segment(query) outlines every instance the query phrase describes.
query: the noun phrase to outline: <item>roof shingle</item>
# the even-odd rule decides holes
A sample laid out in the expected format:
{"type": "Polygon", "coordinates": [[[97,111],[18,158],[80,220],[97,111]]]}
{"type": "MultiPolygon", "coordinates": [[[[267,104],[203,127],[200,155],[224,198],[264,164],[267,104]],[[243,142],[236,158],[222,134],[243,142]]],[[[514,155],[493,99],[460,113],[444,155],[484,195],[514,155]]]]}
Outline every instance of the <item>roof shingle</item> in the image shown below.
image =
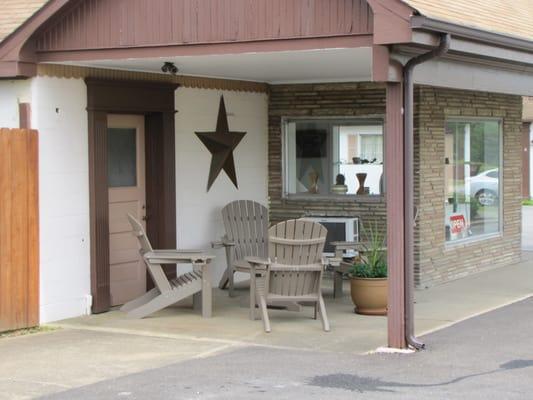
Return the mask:
{"type": "Polygon", "coordinates": [[[49,0],[0,0],[0,42],[3,40],[20,26],[45,4],[49,0]]]}
{"type": "Polygon", "coordinates": [[[503,34],[522,38],[533,41],[533,0],[402,0],[407,4],[414,8],[426,17],[491,32],[503,34]]]}

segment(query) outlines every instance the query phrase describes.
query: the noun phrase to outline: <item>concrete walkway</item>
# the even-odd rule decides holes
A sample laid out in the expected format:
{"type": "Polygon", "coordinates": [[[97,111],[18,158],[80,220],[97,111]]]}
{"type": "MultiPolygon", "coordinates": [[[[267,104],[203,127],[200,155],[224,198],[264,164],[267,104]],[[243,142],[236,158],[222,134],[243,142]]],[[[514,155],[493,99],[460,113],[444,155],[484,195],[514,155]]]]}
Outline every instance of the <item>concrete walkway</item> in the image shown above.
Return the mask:
{"type": "Polygon", "coordinates": [[[418,399],[521,400],[531,398],[533,367],[533,342],[530,335],[533,330],[533,299],[524,301],[464,322],[424,337],[429,350],[412,354],[375,354],[364,356],[354,356],[344,353],[322,353],[249,347],[205,358],[192,360],[152,369],[49,396],[49,400],[96,400],[121,398],[135,400],[158,399],[238,400],[287,399],[317,400],[328,399],[349,400],[362,398],[370,400],[399,399],[418,399]]]}
{"type": "MultiPolygon", "coordinates": [[[[311,318],[311,310],[298,313],[274,310],[270,311],[273,332],[269,334],[263,333],[261,320],[251,321],[247,319],[247,310],[239,306],[239,298],[230,299],[225,291],[215,290],[214,317],[210,319],[202,319],[189,308],[169,308],[142,320],[129,320],[119,311],[66,320],[55,325],[65,328],[134,334],[232,346],[263,346],[276,348],[361,354],[387,344],[387,322],[385,317],[367,317],[354,314],[349,295],[337,301],[331,298],[331,289],[326,289],[326,302],[332,329],[330,333],[323,332],[319,322],[311,318]]],[[[415,325],[417,334],[431,332],[467,318],[525,298],[533,294],[533,253],[524,253],[524,262],[514,265],[477,274],[436,287],[416,292],[415,325]]]]}
{"type": "MultiPolygon", "coordinates": [[[[250,368],[259,368],[262,363],[272,370],[284,365],[285,353],[317,365],[343,365],[347,368],[339,370],[362,377],[363,383],[380,376],[376,370],[368,369],[368,375],[359,375],[360,370],[356,366],[360,362],[368,368],[377,359],[358,358],[357,354],[365,353],[386,344],[386,319],[382,317],[364,317],[353,314],[348,298],[339,301],[327,300],[332,324],[332,332],[324,334],[318,322],[305,315],[276,311],[272,312],[273,333],[263,333],[260,321],[248,321],[246,309],[238,306],[239,299],[228,299],[227,294],[218,292],[219,300],[232,302],[233,307],[225,307],[221,302],[215,309],[215,318],[205,320],[188,309],[166,309],[154,317],[139,321],[126,319],[122,313],[114,312],[69,320],[58,324],[62,329],[52,332],[0,340],[0,400],[26,399],[49,393],[54,393],[173,364],[177,362],[205,358],[227,353],[238,354],[237,358],[221,359],[246,371],[246,361],[250,362],[250,368]],[[250,354],[258,358],[252,363],[250,354]]],[[[516,265],[490,271],[416,293],[416,327],[419,334],[440,329],[472,316],[520,299],[533,294],[533,253],[525,253],[526,262],[516,265]]],[[[202,364],[191,363],[192,370],[206,382],[212,382],[211,377],[215,370],[201,368],[202,364]]],[[[173,369],[166,384],[184,385],[181,373],[173,369]]],[[[443,342],[433,342],[428,336],[429,354],[435,350],[434,346],[450,346],[445,336],[443,342]]],[[[507,327],[513,331],[524,314],[514,313],[515,319],[507,327]]],[[[317,382],[327,385],[330,380],[325,372],[317,382]]],[[[333,377],[331,385],[341,385],[344,377],[333,377]]],[[[124,391],[105,398],[127,396],[127,389],[119,389],[124,391]]],[[[274,375],[273,379],[280,379],[281,385],[287,385],[287,379],[274,375]]],[[[391,369],[391,377],[386,386],[397,379],[391,369]]],[[[505,341],[501,339],[495,346],[497,351],[505,341]]],[[[217,398],[191,395],[187,398],[217,398]]],[[[424,379],[437,378],[430,373],[424,379]]],[[[244,393],[234,398],[247,398],[244,393]]],[[[452,372],[445,377],[456,376],[452,372]]],[[[476,335],[465,331],[465,335],[476,335]]],[[[325,367],[323,371],[334,371],[325,367]]]]}

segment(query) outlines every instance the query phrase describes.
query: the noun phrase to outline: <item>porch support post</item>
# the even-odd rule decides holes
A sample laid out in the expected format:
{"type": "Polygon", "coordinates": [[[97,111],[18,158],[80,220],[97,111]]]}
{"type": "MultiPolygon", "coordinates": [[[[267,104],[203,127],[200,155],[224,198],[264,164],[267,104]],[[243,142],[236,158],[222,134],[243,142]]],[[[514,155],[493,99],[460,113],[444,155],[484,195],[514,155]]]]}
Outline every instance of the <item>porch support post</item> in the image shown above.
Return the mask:
{"type": "Polygon", "coordinates": [[[388,346],[394,348],[406,348],[405,333],[405,303],[404,230],[404,134],[403,107],[403,95],[402,84],[388,82],[386,90],[385,159],[385,170],[387,217],[387,237],[388,287],[388,346]]]}
{"type": "MultiPolygon", "coordinates": [[[[111,305],[110,290],[109,243],[109,215],[107,173],[107,112],[88,109],[89,139],[89,184],[90,206],[90,252],[91,274],[91,293],[93,298],[92,313],[98,313],[108,311],[111,305]]],[[[88,93],[92,95],[92,88],[88,86],[88,93]]]]}

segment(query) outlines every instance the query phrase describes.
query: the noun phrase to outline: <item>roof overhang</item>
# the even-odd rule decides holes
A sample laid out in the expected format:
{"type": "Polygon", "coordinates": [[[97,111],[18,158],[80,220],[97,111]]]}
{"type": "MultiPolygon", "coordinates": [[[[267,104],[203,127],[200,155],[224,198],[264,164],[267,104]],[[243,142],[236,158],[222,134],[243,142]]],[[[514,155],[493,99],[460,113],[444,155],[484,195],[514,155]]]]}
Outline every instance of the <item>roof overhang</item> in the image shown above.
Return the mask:
{"type": "MultiPolygon", "coordinates": [[[[167,16],[165,32],[173,31],[163,40],[157,39],[143,28],[150,27],[148,16],[137,18],[135,28],[140,27],[131,34],[131,27],[117,26],[127,20],[124,13],[132,12],[130,7],[114,10],[113,16],[109,8],[88,7],[82,0],[50,0],[47,4],[0,44],[0,77],[33,76],[36,70],[30,64],[49,63],[71,63],[79,65],[91,64],[97,61],[126,60],[124,64],[129,64],[131,59],[151,59],[219,55],[229,55],[265,52],[275,54],[289,51],[350,49],[357,48],[377,48],[376,53],[382,61],[388,53],[388,49],[378,47],[397,41],[407,42],[411,40],[409,19],[413,9],[396,0],[372,0],[364,1],[342,0],[345,13],[331,12],[327,1],[319,2],[321,8],[305,0],[297,1],[292,9],[288,6],[286,10],[270,10],[276,3],[265,0],[259,16],[249,14],[254,9],[246,9],[242,12],[239,1],[229,3],[239,9],[225,10],[206,4],[212,15],[207,19],[205,6],[201,19],[198,12],[195,28],[191,28],[191,21],[179,14],[167,16]],[[110,26],[118,32],[112,33],[99,28],[110,26]],[[94,18],[109,19],[102,23],[94,18]],[[186,25],[182,32],[174,32],[186,25]],[[227,18],[235,13],[235,18],[227,18]],[[84,17],[88,20],[81,24],[84,17]]],[[[386,78],[388,65],[384,65],[375,75],[381,79],[386,78]]],[[[124,7],[123,3],[114,3],[113,7],[124,7]]],[[[241,5],[248,8],[249,2],[243,0],[241,5]]],[[[166,15],[159,10],[157,16],[166,15]]]]}
{"type": "MultiPolygon", "coordinates": [[[[0,77],[29,77],[35,75],[38,62],[139,70],[157,72],[163,60],[176,62],[182,73],[236,79],[246,79],[272,83],[289,82],[360,80],[364,77],[376,81],[399,81],[401,77],[401,66],[408,58],[437,46],[442,33],[452,33],[450,50],[446,57],[418,69],[423,70],[434,66],[430,80],[433,85],[441,72],[451,73],[451,67],[457,67],[456,82],[465,82],[458,75],[464,73],[492,76],[492,72],[501,72],[508,79],[514,79],[522,85],[533,75],[533,41],[453,24],[416,15],[415,10],[399,0],[368,0],[360,3],[359,16],[365,20],[357,19],[358,27],[354,30],[353,25],[342,23],[342,18],[332,23],[336,30],[325,34],[315,26],[307,26],[298,37],[284,32],[291,28],[294,19],[268,14],[270,19],[284,25],[263,36],[238,33],[228,37],[226,29],[220,30],[219,37],[210,35],[208,41],[181,37],[178,41],[168,37],[166,43],[142,42],[128,43],[129,37],[120,38],[125,41],[103,43],[99,40],[76,41],[82,34],[61,28],[60,22],[73,29],[84,10],[74,9],[85,5],[81,0],[50,0],[43,8],[0,44],[0,77]],[[64,40],[58,40],[63,35],[64,40]]],[[[440,86],[457,86],[451,76],[443,78],[440,86]]],[[[322,10],[313,10],[315,17],[320,19],[322,10]]],[[[526,94],[527,90],[523,89],[516,94],[526,94]]],[[[494,90],[500,90],[502,85],[495,85],[494,90]]],[[[108,17],[101,9],[99,15],[108,17]]],[[[89,13],[93,17],[95,11],[91,9],[89,13]]],[[[234,26],[228,19],[228,27],[234,26]]],[[[470,88],[479,86],[471,83],[470,88]]]]}
{"type": "Polygon", "coordinates": [[[433,32],[444,32],[449,33],[454,36],[476,41],[490,44],[496,46],[522,51],[533,52],[533,41],[518,37],[494,32],[487,31],[471,27],[433,19],[422,16],[413,16],[411,19],[411,27],[416,30],[423,30],[433,32]]]}

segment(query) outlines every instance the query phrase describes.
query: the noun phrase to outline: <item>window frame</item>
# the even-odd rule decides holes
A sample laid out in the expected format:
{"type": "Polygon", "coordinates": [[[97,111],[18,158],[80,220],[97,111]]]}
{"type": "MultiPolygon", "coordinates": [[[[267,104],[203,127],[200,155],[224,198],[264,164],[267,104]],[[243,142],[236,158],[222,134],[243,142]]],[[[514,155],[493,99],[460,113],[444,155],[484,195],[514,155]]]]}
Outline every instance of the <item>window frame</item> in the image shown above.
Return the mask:
{"type": "Polygon", "coordinates": [[[282,116],[281,121],[281,158],[282,198],[289,200],[319,200],[336,199],[340,200],[345,199],[366,199],[372,201],[381,200],[385,195],[385,188],[383,193],[377,194],[362,195],[352,194],[339,194],[331,193],[331,188],[327,194],[293,193],[288,192],[288,183],[289,175],[288,166],[289,164],[287,147],[289,131],[288,124],[292,122],[328,122],[328,172],[329,188],[334,182],[333,173],[333,131],[332,127],[346,122],[347,126],[381,125],[383,134],[383,185],[386,189],[385,163],[386,145],[385,135],[386,129],[385,115],[379,114],[374,115],[354,116],[282,116]]]}
{"type": "MultiPolygon", "coordinates": [[[[445,249],[449,249],[466,245],[473,244],[477,242],[503,237],[503,224],[504,226],[503,213],[504,204],[503,197],[503,180],[504,165],[503,161],[504,149],[504,119],[497,117],[481,117],[477,116],[473,117],[463,116],[446,116],[444,123],[444,134],[446,135],[447,123],[464,123],[487,122],[497,122],[499,126],[498,134],[499,156],[499,161],[498,168],[499,172],[498,193],[498,201],[499,205],[498,212],[498,230],[495,232],[485,233],[451,241],[444,239],[445,249]]],[[[443,188],[446,189],[446,174],[443,173],[443,188]]],[[[443,172],[446,166],[444,161],[446,156],[444,152],[443,159],[443,172]]],[[[446,223],[444,219],[443,232],[445,236],[446,229],[446,223]]],[[[443,203],[445,206],[446,198],[444,193],[443,203]]],[[[446,217],[446,209],[444,213],[446,217]]]]}

